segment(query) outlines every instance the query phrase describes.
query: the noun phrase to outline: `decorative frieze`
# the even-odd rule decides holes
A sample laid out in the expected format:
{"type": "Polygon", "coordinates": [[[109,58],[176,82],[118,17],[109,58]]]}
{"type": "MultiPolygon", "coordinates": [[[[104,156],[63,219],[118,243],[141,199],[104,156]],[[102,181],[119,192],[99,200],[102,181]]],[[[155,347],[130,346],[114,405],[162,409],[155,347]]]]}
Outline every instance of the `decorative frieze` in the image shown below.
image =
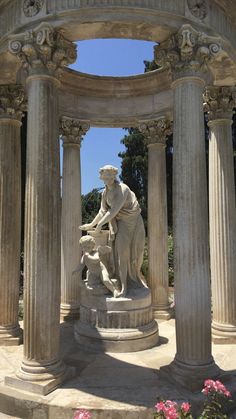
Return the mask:
{"type": "Polygon", "coordinates": [[[204,95],[204,109],[208,114],[209,121],[217,119],[232,119],[232,112],[234,107],[236,107],[236,87],[227,87],[229,86],[219,87],[212,86],[206,88],[204,95]]]}
{"type": "Polygon", "coordinates": [[[0,118],[6,118],[15,119],[20,121],[22,119],[23,113],[26,109],[25,96],[24,88],[19,85],[0,85],[0,118]]]}
{"type": "Polygon", "coordinates": [[[220,38],[211,37],[201,32],[196,31],[191,25],[187,24],[182,26],[179,31],[161,44],[154,47],[155,60],[158,65],[164,68],[170,68],[174,73],[175,77],[178,77],[195,74],[199,72],[206,72],[208,69],[208,65],[221,50],[220,38]]]}
{"type": "Polygon", "coordinates": [[[172,123],[168,118],[164,117],[163,117],[156,120],[151,121],[143,122],[139,124],[139,129],[140,131],[144,136],[146,140],[148,145],[158,143],[166,144],[166,137],[172,134],[172,123]]]}
{"type": "Polygon", "coordinates": [[[55,76],[60,75],[60,70],[67,65],[73,63],[76,59],[76,45],[65,39],[60,33],[56,31],[48,24],[43,23],[33,30],[20,34],[14,36],[9,43],[10,52],[18,56],[22,63],[24,68],[28,71],[30,75],[43,73],[41,74],[53,75],[55,76]]]}
{"type": "Polygon", "coordinates": [[[87,122],[74,119],[67,117],[62,117],[60,123],[60,134],[62,135],[63,139],[63,144],[64,146],[69,145],[79,145],[80,147],[83,137],[89,129],[90,127],[88,123],[87,122]]]}

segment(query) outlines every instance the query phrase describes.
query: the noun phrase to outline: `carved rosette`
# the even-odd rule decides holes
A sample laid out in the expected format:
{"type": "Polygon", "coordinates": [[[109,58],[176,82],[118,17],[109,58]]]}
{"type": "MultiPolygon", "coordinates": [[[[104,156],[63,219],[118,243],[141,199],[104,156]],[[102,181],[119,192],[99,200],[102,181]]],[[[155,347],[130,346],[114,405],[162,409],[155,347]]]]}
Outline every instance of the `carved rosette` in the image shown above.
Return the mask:
{"type": "Polygon", "coordinates": [[[49,24],[42,23],[35,29],[12,37],[9,43],[9,48],[10,52],[18,56],[29,75],[40,74],[55,76],[55,77],[59,76],[63,67],[74,62],[77,56],[76,49],[76,45],[66,39],[58,32],[53,29],[49,24]]]}
{"type": "Polygon", "coordinates": [[[213,86],[211,87],[207,87],[204,94],[204,109],[208,114],[208,119],[209,121],[217,119],[232,119],[233,108],[236,107],[236,87],[217,87],[213,86]]]}
{"type": "Polygon", "coordinates": [[[205,18],[207,15],[207,5],[206,0],[187,0],[188,7],[192,15],[197,18],[201,20],[205,18]]]}
{"type": "Polygon", "coordinates": [[[63,139],[63,144],[64,146],[71,145],[76,145],[80,146],[84,135],[86,134],[90,127],[88,123],[87,122],[74,119],[67,117],[62,117],[60,121],[60,134],[62,135],[63,139]]]}
{"type": "Polygon", "coordinates": [[[147,145],[158,144],[166,145],[166,137],[172,134],[172,123],[168,118],[164,117],[160,118],[161,119],[151,121],[143,122],[139,124],[139,128],[140,132],[144,135],[147,145]]]}
{"type": "Polygon", "coordinates": [[[25,93],[23,87],[19,85],[0,85],[0,119],[6,118],[9,119],[17,120],[21,121],[24,111],[26,111],[25,93]]]}
{"type": "Polygon", "coordinates": [[[40,12],[43,7],[44,3],[44,0],[24,0],[23,7],[23,11],[26,17],[32,17],[36,15],[40,12]]]}
{"type": "Polygon", "coordinates": [[[183,76],[188,76],[195,75],[199,73],[207,72],[209,63],[221,52],[220,38],[212,37],[197,31],[190,25],[187,24],[182,26],[179,31],[161,44],[154,47],[154,54],[156,63],[164,69],[171,69],[175,79],[183,76]]]}

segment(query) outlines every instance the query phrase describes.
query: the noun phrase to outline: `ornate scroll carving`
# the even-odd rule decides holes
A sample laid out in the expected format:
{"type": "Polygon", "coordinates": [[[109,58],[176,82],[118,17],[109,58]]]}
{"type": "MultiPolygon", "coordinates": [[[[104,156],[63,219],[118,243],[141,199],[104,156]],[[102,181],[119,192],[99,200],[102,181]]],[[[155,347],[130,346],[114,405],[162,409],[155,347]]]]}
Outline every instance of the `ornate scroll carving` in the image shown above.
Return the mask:
{"type": "Polygon", "coordinates": [[[23,11],[26,17],[32,17],[38,14],[42,8],[44,4],[44,0],[24,0],[23,7],[23,11]]]}
{"type": "Polygon", "coordinates": [[[12,119],[21,120],[24,112],[26,109],[25,97],[25,93],[23,87],[19,85],[0,85],[0,118],[8,118],[12,119]]]}
{"type": "Polygon", "coordinates": [[[14,35],[9,43],[9,48],[12,53],[17,55],[23,64],[23,67],[28,71],[30,75],[35,74],[45,74],[59,76],[62,67],[74,62],[76,59],[76,46],[72,43],[64,38],[60,33],[56,31],[48,24],[42,23],[34,30],[26,32],[22,34],[14,35]]]}
{"type": "Polygon", "coordinates": [[[207,5],[206,0],[187,0],[188,7],[193,16],[199,19],[204,19],[207,15],[207,5]]]}
{"type": "Polygon", "coordinates": [[[139,124],[139,129],[140,131],[144,136],[146,140],[148,145],[153,144],[159,143],[165,145],[166,141],[166,137],[172,133],[172,123],[168,118],[164,117],[160,118],[161,119],[151,121],[143,122],[139,124]]]}
{"type": "Polygon", "coordinates": [[[233,108],[236,107],[236,87],[217,87],[207,87],[204,94],[204,110],[208,113],[208,117],[209,121],[217,119],[232,119],[233,108]]]}
{"type": "Polygon", "coordinates": [[[88,123],[84,121],[77,120],[67,117],[62,117],[60,121],[60,132],[63,138],[63,145],[79,145],[80,147],[83,137],[89,129],[90,127],[88,123]]]}
{"type": "Polygon", "coordinates": [[[206,72],[208,69],[208,64],[221,50],[220,38],[212,37],[197,31],[190,25],[186,24],[174,35],[166,41],[154,47],[155,60],[157,64],[164,68],[170,68],[174,73],[175,77],[186,75],[196,74],[198,72],[206,72]]]}

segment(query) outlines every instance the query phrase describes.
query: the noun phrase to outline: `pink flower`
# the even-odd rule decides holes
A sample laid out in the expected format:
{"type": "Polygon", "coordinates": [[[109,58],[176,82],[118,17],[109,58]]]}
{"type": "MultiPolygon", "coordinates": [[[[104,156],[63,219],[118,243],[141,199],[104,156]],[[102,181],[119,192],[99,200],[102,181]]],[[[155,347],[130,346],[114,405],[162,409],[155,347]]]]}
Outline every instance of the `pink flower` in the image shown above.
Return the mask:
{"type": "Polygon", "coordinates": [[[155,406],[155,407],[158,413],[159,412],[164,412],[165,408],[165,403],[161,401],[162,402],[157,403],[155,406]]]}
{"type": "Polygon", "coordinates": [[[190,411],[191,405],[187,402],[183,402],[181,406],[181,409],[185,412],[183,413],[188,413],[190,411]]]}
{"type": "Polygon", "coordinates": [[[205,395],[207,395],[212,392],[217,392],[223,394],[227,397],[231,397],[231,394],[222,383],[218,380],[214,381],[209,379],[204,381],[204,387],[202,391],[205,395]]]}
{"type": "Polygon", "coordinates": [[[166,419],[178,419],[179,415],[175,408],[174,407],[170,407],[170,408],[166,410],[165,415],[166,419]]]}
{"type": "Polygon", "coordinates": [[[88,411],[84,409],[80,409],[76,411],[75,411],[74,415],[74,419],[90,419],[91,417],[91,413],[88,411]]]}

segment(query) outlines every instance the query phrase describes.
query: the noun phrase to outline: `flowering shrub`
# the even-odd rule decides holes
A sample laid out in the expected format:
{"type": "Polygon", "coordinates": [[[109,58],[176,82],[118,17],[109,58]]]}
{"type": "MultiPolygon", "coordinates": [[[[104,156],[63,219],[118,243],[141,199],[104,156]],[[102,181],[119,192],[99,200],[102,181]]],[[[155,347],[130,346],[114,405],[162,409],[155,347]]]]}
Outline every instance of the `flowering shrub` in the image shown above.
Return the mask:
{"type": "Polygon", "coordinates": [[[192,418],[192,416],[190,412],[191,406],[189,403],[185,402],[183,403],[179,406],[177,403],[170,400],[166,400],[168,401],[161,401],[157,403],[155,407],[158,413],[154,415],[155,418],[166,419],[173,419],[192,418]]]}
{"type": "MultiPolygon", "coordinates": [[[[232,401],[231,399],[231,394],[226,388],[219,380],[215,381],[209,379],[204,382],[204,387],[202,391],[207,397],[203,410],[198,419],[220,419],[227,418],[225,413],[227,408],[232,401]]],[[[184,402],[180,405],[170,400],[165,401],[163,400],[155,405],[156,411],[154,415],[154,419],[174,419],[193,418],[191,411],[191,406],[188,402],[184,402]]]]}
{"type": "Polygon", "coordinates": [[[74,419],[90,419],[91,417],[91,413],[88,411],[84,409],[80,409],[76,411],[75,411],[74,415],[74,419]]]}

